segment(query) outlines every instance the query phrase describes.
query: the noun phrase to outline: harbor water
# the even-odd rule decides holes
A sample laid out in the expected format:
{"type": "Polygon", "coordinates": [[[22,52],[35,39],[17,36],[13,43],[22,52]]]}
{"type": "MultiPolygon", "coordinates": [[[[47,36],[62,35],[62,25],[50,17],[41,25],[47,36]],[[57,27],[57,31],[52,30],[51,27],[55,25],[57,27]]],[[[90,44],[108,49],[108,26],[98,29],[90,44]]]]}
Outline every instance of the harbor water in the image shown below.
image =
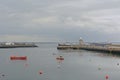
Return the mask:
{"type": "Polygon", "coordinates": [[[71,49],[65,50],[57,50],[57,43],[38,43],[36,44],[40,47],[30,48],[5,48],[0,49],[0,80],[106,80],[106,76],[107,74],[108,78],[107,80],[120,80],[120,75],[119,77],[120,71],[120,56],[118,55],[114,55],[111,53],[105,53],[97,52],[82,50],[69,50],[71,49]],[[27,60],[11,60],[10,57],[13,56],[27,56],[27,60]],[[60,61],[55,58],[61,56],[65,59],[60,61]]]}

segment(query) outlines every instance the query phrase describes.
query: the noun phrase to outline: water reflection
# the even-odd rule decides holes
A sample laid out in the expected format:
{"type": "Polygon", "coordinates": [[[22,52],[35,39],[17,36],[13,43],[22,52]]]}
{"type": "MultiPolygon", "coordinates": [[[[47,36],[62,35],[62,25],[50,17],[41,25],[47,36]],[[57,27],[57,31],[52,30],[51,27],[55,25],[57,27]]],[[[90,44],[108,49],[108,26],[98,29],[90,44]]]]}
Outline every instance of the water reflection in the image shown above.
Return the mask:
{"type": "Polygon", "coordinates": [[[83,53],[87,53],[88,56],[88,54],[89,54],[93,56],[107,57],[111,57],[120,58],[120,54],[116,53],[112,53],[102,52],[91,51],[83,50],[73,50],[70,49],[66,50],[58,50],[59,53],[69,53],[67,54],[72,53],[78,53],[80,57],[81,56],[82,56],[87,55],[85,54],[83,53]]]}
{"type": "MultiPolygon", "coordinates": [[[[87,77],[89,77],[90,79],[92,79],[90,78],[90,74],[89,75],[87,75],[90,70],[91,74],[98,74],[97,76],[101,76],[102,75],[102,76],[106,76],[106,74],[108,75],[109,73],[110,77],[112,77],[112,79],[116,79],[117,78],[117,80],[119,80],[118,76],[115,75],[118,75],[120,73],[119,62],[120,62],[120,55],[117,54],[113,54],[113,53],[102,53],[102,52],[84,51],[84,50],[80,50],[80,51],[77,50],[76,52],[75,50],[67,50],[67,51],[65,51],[63,50],[63,51],[58,51],[58,53],[64,53],[65,56],[67,56],[67,61],[69,59],[70,60],[69,58],[71,58],[73,60],[74,60],[73,63],[72,63],[72,61],[71,61],[71,64],[76,63],[76,64],[79,64],[81,66],[78,68],[83,69],[80,72],[86,73],[87,77]],[[71,54],[71,56],[68,57],[69,54],[71,54]],[[84,68],[82,66],[84,66],[84,68]],[[93,71],[94,73],[92,73],[93,71]],[[99,74],[100,72],[101,74],[99,74]],[[75,56],[75,55],[77,55],[75,56]],[[87,67],[87,66],[89,66],[87,67]],[[111,73],[111,72],[113,72],[111,73]],[[65,55],[66,54],[66,55],[65,55]]],[[[104,79],[101,79],[101,80],[104,80],[104,79],[108,80],[108,76],[107,76],[107,78],[106,77],[104,77],[104,79]]],[[[88,80],[88,78],[84,78],[82,77],[82,79],[87,79],[88,80]]],[[[100,80],[100,78],[98,78],[97,80],[100,80]]],[[[68,64],[69,62],[65,64],[68,64]]],[[[97,79],[94,77],[94,79],[97,79]]],[[[76,68],[77,69],[77,68],[76,68]]],[[[79,70],[79,69],[78,69],[79,70]]]]}
{"type": "Polygon", "coordinates": [[[106,75],[108,75],[110,80],[119,80],[120,78],[119,76],[120,72],[120,56],[113,54],[97,52],[81,50],[57,50],[56,48],[56,44],[49,44],[49,46],[42,44],[40,47],[32,49],[32,48],[23,49],[25,48],[18,49],[2,50],[0,52],[1,53],[0,56],[0,80],[41,80],[104,80],[106,79],[106,75]],[[16,61],[12,61],[10,60],[10,56],[14,54],[13,53],[16,55],[25,55],[27,56],[27,60],[25,61],[18,60],[16,61]],[[61,55],[64,60],[55,59],[58,57],[59,59],[61,55]],[[42,47],[43,46],[45,47],[42,47]]]}

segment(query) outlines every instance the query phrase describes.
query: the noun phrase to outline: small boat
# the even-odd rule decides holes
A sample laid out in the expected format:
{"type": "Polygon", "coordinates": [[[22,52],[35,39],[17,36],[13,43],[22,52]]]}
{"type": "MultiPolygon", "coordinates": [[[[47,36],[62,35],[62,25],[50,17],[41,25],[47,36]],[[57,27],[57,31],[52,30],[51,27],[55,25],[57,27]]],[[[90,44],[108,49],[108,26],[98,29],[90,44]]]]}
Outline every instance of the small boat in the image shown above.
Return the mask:
{"type": "Polygon", "coordinates": [[[13,60],[27,60],[27,57],[25,56],[11,56],[10,59],[13,60]]]}
{"type": "Polygon", "coordinates": [[[60,56],[55,59],[59,60],[63,60],[65,59],[61,56],[60,56]]]}

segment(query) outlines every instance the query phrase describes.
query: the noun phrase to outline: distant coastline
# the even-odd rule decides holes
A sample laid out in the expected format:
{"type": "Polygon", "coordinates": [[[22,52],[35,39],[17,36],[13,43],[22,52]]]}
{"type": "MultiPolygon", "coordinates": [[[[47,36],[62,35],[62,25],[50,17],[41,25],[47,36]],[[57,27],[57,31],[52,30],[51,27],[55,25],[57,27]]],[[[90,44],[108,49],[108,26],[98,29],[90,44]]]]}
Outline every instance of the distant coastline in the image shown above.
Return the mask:
{"type": "Polygon", "coordinates": [[[0,44],[0,48],[13,48],[26,47],[38,47],[35,43],[31,43],[23,42],[3,42],[1,43],[0,44]]]}

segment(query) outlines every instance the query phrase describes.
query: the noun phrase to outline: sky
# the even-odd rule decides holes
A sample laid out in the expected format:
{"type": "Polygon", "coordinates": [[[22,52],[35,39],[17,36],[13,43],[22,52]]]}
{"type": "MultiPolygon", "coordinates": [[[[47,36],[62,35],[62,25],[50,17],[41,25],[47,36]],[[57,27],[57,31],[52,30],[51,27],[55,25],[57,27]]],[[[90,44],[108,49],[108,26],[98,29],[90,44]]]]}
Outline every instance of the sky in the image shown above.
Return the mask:
{"type": "Polygon", "coordinates": [[[3,41],[11,42],[9,41],[16,42],[24,41],[33,42],[75,42],[79,41],[80,38],[87,42],[120,42],[120,35],[119,37],[120,31],[120,0],[0,0],[0,42],[5,42],[3,41]]]}

